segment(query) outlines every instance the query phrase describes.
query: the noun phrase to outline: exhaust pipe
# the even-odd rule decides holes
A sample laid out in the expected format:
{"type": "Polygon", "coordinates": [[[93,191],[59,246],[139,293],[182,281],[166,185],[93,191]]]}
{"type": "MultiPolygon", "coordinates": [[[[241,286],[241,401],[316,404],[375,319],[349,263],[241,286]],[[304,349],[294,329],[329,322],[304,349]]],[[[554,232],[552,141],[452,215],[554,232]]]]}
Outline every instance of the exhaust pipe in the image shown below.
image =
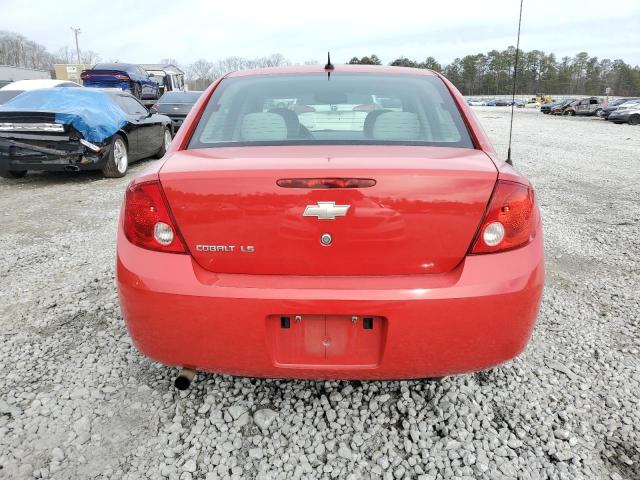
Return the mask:
{"type": "Polygon", "coordinates": [[[67,171],[77,172],[81,169],[76,165],[68,164],[70,165],[65,165],[64,169],[67,171]]]}
{"type": "Polygon", "coordinates": [[[175,387],[179,390],[184,390],[188,389],[194,379],[196,375],[196,371],[189,369],[181,369],[178,374],[174,382],[175,387]]]}

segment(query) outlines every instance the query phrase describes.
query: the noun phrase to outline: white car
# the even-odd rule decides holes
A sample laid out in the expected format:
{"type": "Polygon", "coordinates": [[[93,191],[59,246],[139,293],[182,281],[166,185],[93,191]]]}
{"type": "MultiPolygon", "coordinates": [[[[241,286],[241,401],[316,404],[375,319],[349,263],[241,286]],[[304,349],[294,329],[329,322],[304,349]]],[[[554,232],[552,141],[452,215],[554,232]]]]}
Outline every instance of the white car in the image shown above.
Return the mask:
{"type": "Polygon", "coordinates": [[[468,105],[473,106],[485,106],[486,104],[486,102],[482,100],[472,98],[467,100],[468,105]]]}
{"type": "Polygon", "coordinates": [[[25,91],[46,88],[69,87],[81,87],[83,86],[73,81],[63,80],[41,79],[34,79],[32,80],[21,80],[13,82],[0,88],[0,105],[5,103],[14,97],[25,91]]]}

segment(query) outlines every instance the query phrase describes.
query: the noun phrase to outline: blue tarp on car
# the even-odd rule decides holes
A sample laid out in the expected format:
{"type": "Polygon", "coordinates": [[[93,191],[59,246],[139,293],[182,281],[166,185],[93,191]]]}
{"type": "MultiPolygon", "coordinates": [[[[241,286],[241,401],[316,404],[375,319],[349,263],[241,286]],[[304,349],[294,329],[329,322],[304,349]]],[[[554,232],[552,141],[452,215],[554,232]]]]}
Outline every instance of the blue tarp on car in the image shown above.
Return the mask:
{"type": "Polygon", "coordinates": [[[0,112],[46,112],[55,113],[55,123],[71,125],[83,135],[84,139],[91,142],[101,142],[114,134],[129,122],[124,113],[109,93],[97,90],[81,88],[50,88],[27,91],[15,97],[5,104],[0,106],[0,112]]]}

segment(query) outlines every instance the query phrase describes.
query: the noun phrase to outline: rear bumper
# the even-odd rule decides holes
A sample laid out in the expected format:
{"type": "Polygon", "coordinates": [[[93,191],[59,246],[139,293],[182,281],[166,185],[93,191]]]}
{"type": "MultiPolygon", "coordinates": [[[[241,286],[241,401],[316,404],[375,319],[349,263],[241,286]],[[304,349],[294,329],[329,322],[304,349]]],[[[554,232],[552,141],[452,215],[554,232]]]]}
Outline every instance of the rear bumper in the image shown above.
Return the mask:
{"type": "Polygon", "coordinates": [[[120,230],[117,248],[117,283],[123,315],[135,346],[146,355],[164,364],[235,375],[278,378],[387,379],[434,377],[485,369],[509,360],[524,350],[532,332],[539,307],[544,281],[543,241],[540,233],[530,245],[510,252],[468,257],[453,271],[443,275],[364,277],[317,277],[213,274],[200,268],[189,256],[148,251],[131,245],[120,230]],[[282,314],[301,315],[372,315],[386,318],[386,324],[378,360],[372,364],[282,364],[277,361],[269,316],[282,314]]]}
{"type": "Polygon", "coordinates": [[[174,133],[175,132],[181,127],[185,120],[186,116],[174,116],[166,114],[162,114],[168,116],[171,120],[174,133]]]}
{"type": "Polygon", "coordinates": [[[93,88],[114,88],[124,90],[131,90],[131,81],[103,80],[83,80],[84,87],[93,88]]]}
{"type": "Polygon", "coordinates": [[[90,160],[86,163],[81,163],[78,161],[79,155],[74,155],[67,157],[57,157],[38,155],[22,155],[18,156],[0,155],[0,170],[5,171],[22,171],[26,170],[35,171],[88,171],[101,169],[104,165],[107,159],[107,155],[97,156],[90,156],[90,160]]]}

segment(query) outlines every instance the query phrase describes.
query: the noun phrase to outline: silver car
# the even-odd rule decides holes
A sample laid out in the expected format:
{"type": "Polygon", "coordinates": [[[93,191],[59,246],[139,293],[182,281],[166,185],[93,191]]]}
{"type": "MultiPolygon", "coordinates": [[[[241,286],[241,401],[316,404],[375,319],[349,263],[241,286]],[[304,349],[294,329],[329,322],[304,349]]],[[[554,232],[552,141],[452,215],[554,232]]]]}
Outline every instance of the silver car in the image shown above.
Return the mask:
{"type": "Polygon", "coordinates": [[[591,97],[587,98],[581,99],[570,104],[562,111],[562,115],[572,116],[576,115],[591,116],[601,116],[603,109],[601,102],[597,97],[591,97]]]}
{"type": "Polygon", "coordinates": [[[635,101],[631,102],[627,102],[618,107],[615,111],[611,112],[608,118],[608,120],[613,122],[617,124],[624,123],[628,123],[631,125],[640,125],[640,101],[635,101]]]}

